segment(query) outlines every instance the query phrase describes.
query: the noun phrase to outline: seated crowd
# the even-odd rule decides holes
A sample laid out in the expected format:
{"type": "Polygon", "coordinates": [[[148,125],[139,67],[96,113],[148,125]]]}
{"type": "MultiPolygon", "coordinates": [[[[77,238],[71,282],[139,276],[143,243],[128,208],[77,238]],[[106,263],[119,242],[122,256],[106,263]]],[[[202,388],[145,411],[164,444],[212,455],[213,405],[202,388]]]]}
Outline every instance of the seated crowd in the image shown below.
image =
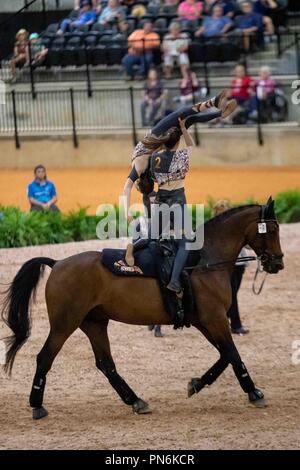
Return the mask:
{"type": "MultiPolygon", "coordinates": [[[[273,40],[274,31],[285,24],[285,14],[288,0],[181,0],[74,0],[74,10],[51,31],[54,37],[63,39],[66,35],[95,33],[104,36],[102,46],[114,41],[128,41],[128,54],[122,54],[122,63],[129,79],[135,76],[145,77],[149,68],[155,61],[155,51],[159,50],[162,56],[166,78],[170,77],[174,64],[178,64],[183,75],[189,66],[189,54],[191,42],[197,43],[210,42],[215,43],[225,41],[234,42],[236,37],[241,38],[240,46],[245,52],[260,47],[264,42],[273,40]]],[[[47,46],[36,33],[30,36],[25,30],[20,30],[17,35],[13,57],[11,63],[13,79],[16,75],[16,67],[20,67],[32,60],[35,65],[42,65],[47,55],[47,46]],[[31,53],[29,57],[28,47],[31,43],[31,53]]],[[[92,37],[90,44],[96,44],[92,37]]]]}
{"type": "MultiPolygon", "coordinates": [[[[247,72],[244,65],[240,64],[235,66],[234,77],[230,82],[228,87],[229,91],[228,98],[232,98],[236,99],[238,106],[236,110],[230,117],[225,120],[219,119],[211,122],[211,126],[218,125],[224,126],[230,124],[243,124],[256,122],[258,118],[263,122],[278,122],[286,120],[287,116],[287,100],[277,82],[272,78],[269,66],[261,66],[259,76],[257,79],[252,78],[247,72]]],[[[174,110],[174,106],[168,99],[168,92],[155,69],[150,69],[144,87],[142,95],[141,107],[142,127],[152,127],[166,114],[174,110]]],[[[178,84],[178,94],[171,100],[179,107],[190,105],[194,102],[203,99],[207,94],[207,88],[203,86],[194,72],[188,66],[182,70],[182,76],[178,84]]]]}

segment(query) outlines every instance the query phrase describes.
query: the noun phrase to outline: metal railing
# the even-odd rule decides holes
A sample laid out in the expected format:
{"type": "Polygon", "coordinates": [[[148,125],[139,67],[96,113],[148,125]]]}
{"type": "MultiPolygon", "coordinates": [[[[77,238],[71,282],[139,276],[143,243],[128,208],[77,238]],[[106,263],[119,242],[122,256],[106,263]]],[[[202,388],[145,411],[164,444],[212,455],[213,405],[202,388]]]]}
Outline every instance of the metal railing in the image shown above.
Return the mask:
{"type": "MultiPolygon", "coordinates": [[[[100,64],[95,64],[93,58],[94,51],[97,53],[97,47],[90,47],[84,42],[80,48],[68,49],[60,49],[58,53],[62,54],[62,64],[48,69],[47,63],[40,66],[34,64],[34,59],[31,46],[29,43],[29,57],[27,74],[29,82],[31,86],[32,98],[35,99],[36,95],[36,83],[40,83],[41,72],[47,74],[47,82],[56,81],[64,81],[63,76],[66,75],[66,81],[74,81],[78,80],[86,82],[88,96],[91,97],[93,92],[93,83],[99,81],[99,67],[103,71],[100,64]],[[68,59],[64,59],[66,53],[70,53],[72,61],[76,59],[77,55],[80,56],[80,66],[68,66],[68,59]]],[[[193,41],[190,45],[189,53],[192,67],[199,73],[207,89],[210,90],[211,86],[211,78],[215,76],[212,64],[216,65],[217,60],[218,48],[222,51],[227,44],[231,46],[235,45],[237,53],[238,51],[240,38],[236,37],[231,40],[235,42],[230,42],[228,37],[225,42],[218,38],[219,42],[212,42],[211,40],[193,41]]],[[[277,35],[277,40],[273,47],[277,58],[281,58],[285,51],[293,47],[295,52],[295,58],[296,64],[292,72],[287,66],[279,75],[284,75],[284,71],[287,75],[296,74],[300,79],[300,33],[295,32],[293,33],[282,33],[277,35]]],[[[247,69],[254,56],[240,53],[235,62],[243,63],[247,69]]],[[[162,62],[161,51],[157,48],[154,52],[154,64],[159,67],[162,62]]],[[[126,45],[120,43],[120,50],[118,53],[124,55],[126,50],[126,45]]],[[[262,58],[256,59],[258,65],[265,65],[268,63],[262,58]]],[[[116,74],[115,81],[125,78],[123,70],[122,73],[116,74]]],[[[108,44],[105,48],[105,54],[109,54],[112,52],[108,44]]],[[[222,57],[220,57],[219,66],[225,66],[227,62],[222,62],[222,57]]],[[[145,44],[143,40],[143,52],[142,57],[144,57],[146,49],[145,44]]],[[[117,60],[119,69],[121,72],[120,58],[117,60]]],[[[110,70],[105,64],[105,70],[110,70]]],[[[26,73],[26,67],[23,72],[26,73]]]]}
{"type": "MultiPolygon", "coordinates": [[[[93,90],[92,99],[88,98],[85,90],[75,90],[71,89],[63,90],[37,91],[33,101],[31,91],[12,91],[6,94],[6,103],[0,106],[0,133],[4,136],[14,136],[16,148],[21,148],[21,136],[44,136],[51,135],[72,136],[75,148],[79,146],[79,135],[90,134],[112,134],[118,132],[125,132],[132,135],[133,145],[137,143],[138,130],[143,128],[141,117],[142,87],[134,88],[129,86],[125,88],[93,90]]],[[[179,95],[178,87],[165,87],[167,98],[160,111],[162,117],[176,107],[174,98],[179,95]]],[[[264,144],[261,110],[258,104],[258,110],[257,120],[251,123],[251,128],[256,128],[257,141],[260,146],[264,144]]],[[[196,145],[200,144],[201,129],[205,129],[207,125],[197,124],[194,128],[196,145]]],[[[204,100],[196,92],[190,103],[204,100]]],[[[241,127],[247,128],[249,124],[245,124],[241,127]]]]}

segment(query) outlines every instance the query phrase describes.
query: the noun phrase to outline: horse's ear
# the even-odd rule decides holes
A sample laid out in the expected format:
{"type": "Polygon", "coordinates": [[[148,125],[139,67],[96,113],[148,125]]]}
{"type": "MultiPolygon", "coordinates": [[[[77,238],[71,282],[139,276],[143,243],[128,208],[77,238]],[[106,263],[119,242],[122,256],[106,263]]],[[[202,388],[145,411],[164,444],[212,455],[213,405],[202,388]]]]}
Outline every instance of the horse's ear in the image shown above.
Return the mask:
{"type": "Polygon", "coordinates": [[[267,203],[265,214],[266,219],[276,219],[275,211],[274,209],[275,201],[270,197],[267,203]]]}
{"type": "Polygon", "coordinates": [[[272,196],[269,196],[268,200],[267,201],[266,206],[269,206],[273,201],[272,196]]]}

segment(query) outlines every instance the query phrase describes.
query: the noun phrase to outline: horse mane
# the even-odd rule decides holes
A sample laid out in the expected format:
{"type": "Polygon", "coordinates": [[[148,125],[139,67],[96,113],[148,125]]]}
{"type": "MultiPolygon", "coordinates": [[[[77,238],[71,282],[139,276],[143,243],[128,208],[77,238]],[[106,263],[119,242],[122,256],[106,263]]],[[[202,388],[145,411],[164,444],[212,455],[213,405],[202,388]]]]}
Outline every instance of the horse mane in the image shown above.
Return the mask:
{"type": "Polygon", "coordinates": [[[205,222],[205,226],[208,226],[216,224],[220,222],[224,222],[232,216],[239,212],[243,211],[250,208],[257,208],[261,207],[257,204],[250,204],[248,205],[238,206],[227,210],[217,215],[205,222]]]}

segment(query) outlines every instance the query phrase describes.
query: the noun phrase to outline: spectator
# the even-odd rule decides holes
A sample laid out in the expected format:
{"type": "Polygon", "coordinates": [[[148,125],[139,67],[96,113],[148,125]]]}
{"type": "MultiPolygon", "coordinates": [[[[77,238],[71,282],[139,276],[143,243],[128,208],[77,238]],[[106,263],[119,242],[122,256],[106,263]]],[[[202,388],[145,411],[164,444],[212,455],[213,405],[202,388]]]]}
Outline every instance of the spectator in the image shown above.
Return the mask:
{"type": "Polygon", "coordinates": [[[278,10],[278,6],[275,0],[258,0],[254,2],[253,10],[254,12],[263,16],[263,20],[267,34],[272,35],[274,34],[274,26],[273,22],[272,17],[275,16],[275,12],[278,10]]]}
{"type": "Polygon", "coordinates": [[[143,29],[139,29],[135,31],[129,36],[128,41],[129,45],[128,54],[123,58],[122,62],[127,74],[127,79],[134,79],[134,66],[137,65],[139,66],[138,78],[143,79],[146,75],[153,61],[153,49],[160,47],[160,38],[158,34],[153,31],[152,21],[146,20],[143,25],[143,29]]]}
{"type": "Polygon", "coordinates": [[[223,15],[228,16],[232,18],[234,15],[236,8],[236,6],[235,1],[229,0],[206,0],[205,3],[204,9],[204,13],[207,15],[212,15],[214,7],[217,6],[221,6],[223,10],[223,15]]]}
{"type": "MultiPolygon", "coordinates": [[[[230,321],[232,333],[240,335],[244,335],[250,332],[249,330],[243,326],[241,320],[239,310],[238,300],[237,296],[247,264],[247,262],[243,261],[236,261],[233,272],[231,277],[232,297],[232,302],[227,314],[230,321]]],[[[230,209],[230,205],[229,201],[225,200],[220,200],[214,205],[213,215],[216,216],[230,209]]],[[[242,249],[238,257],[245,257],[247,254],[245,248],[242,249]]]]}
{"type": "Polygon", "coordinates": [[[234,98],[240,106],[245,107],[249,101],[253,92],[253,80],[246,72],[244,65],[237,65],[235,68],[235,77],[230,83],[230,98],[234,98]]]}
{"type": "Polygon", "coordinates": [[[115,24],[124,19],[125,15],[124,11],[124,7],[120,6],[119,1],[117,0],[108,0],[108,4],[103,10],[99,17],[98,22],[103,25],[106,26],[110,26],[115,24]]]}
{"type": "Polygon", "coordinates": [[[225,119],[220,121],[221,126],[231,124],[246,124],[250,110],[250,104],[252,97],[254,93],[254,82],[252,78],[247,74],[244,65],[238,64],[235,68],[235,78],[231,80],[230,84],[230,88],[228,96],[229,99],[234,99],[238,102],[238,106],[231,116],[225,119]]]}
{"type": "Polygon", "coordinates": [[[185,0],[179,5],[178,10],[178,16],[183,20],[195,21],[199,19],[201,17],[203,8],[203,3],[202,1],[190,0],[185,0]]]}
{"type": "Polygon", "coordinates": [[[207,38],[219,36],[224,35],[229,31],[233,24],[232,20],[227,16],[223,16],[223,10],[222,6],[216,5],[213,9],[211,18],[210,16],[205,17],[203,24],[195,33],[195,36],[198,37],[203,36],[207,38]]]}
{"type": "Polygon", "coordinates": [[[241,5],[241,9],[243,14],[235,18],[235,25],[238,30],[243,34],[243,38],[244,48],[247,52],[250,48],[250,36],[259,33],[263,33],[263,19],[262,15],[254,12],[252,4],[250,1],[244,1],[241,5]]]}
{"type": "Polygon", "coordinates": [[[131,10],[131,16],[135,17],[136,18],[140,18],[144,17],[147,13],[146,7],[145,6],[141,4],[136,4],[138,5],[134,5],[131,10]]]}
{"type": "Polygon", "coordinates": [[[16,35],[14,49],[13,57],[10,63],[12,72],[12,81],[16,81],[16,70],[17,66],[22,67],[29,61],[28,40],[28,32],[24,29],[20,29],[16,35]]]}
{"type": "Polygon", "coordinates": [[[144,88],[143,99],[141,105],[142,124],[144,128],[148,126],[153,127],[158,118],[157,117],[159,112],[162,108],[165,100],[166,94],[164,90],[162,82],[158,79],[158,75],[155,69],[151,69],[148,74],[148,78],[145,84],[144,88]],[[150,114],[149,112],[149,118],[147,118],[147,112],[149,107],[150,114]]]}
{"type": "Polygon", "coordinates": [[[83,0],[79,15],[77,19],[73,21],[69,18],[64,19],[61,24],[60,28],[57,32],[58,35],[63,35],[68,29],[71,31],[75,30],[79,27],[83,25],[92,25],[96,20],[97,16],[90,3],[88,0],[83,0]]]}
{"type": "Polygon", "coordinates": [[[249,117],[252,119],[256,119],[258,114],[258,108],[259,102],[263,103],[273,96],[274,96],[277,84],[275,80],[271,76],[271,69],[267,66],[262,66],[260,69],[259,79],[255,81],[256,93],[252,95],[250,102],[250,113],[249,117]]]}
{"type": "Polygon", "coordinates": [[[29,38],[31,53],[32,65],[37,66],[42,65],[45,60],[46,57],[48,52],[48,49],[43,45],[39,36],[37,33],[32,33],[29,38]]]}
{"type": "Polygon", "coordinates": [[[179,85],[180,91],[180,97],[175,99],[180,102],[181,106],[185,106],[189,105],[193,103],[194,99],[199,97],[200,85],[197,77],[195,73],[188,68],[184,72],[181,80],[179,85]]]}
{"type": "Polygon", "coordinates": [[[164,55],[164,60],[165,74],[166,78],[170,78],[175,61],[179,63],[182,75],[189,66],[188,50],[189,44],[189,40],[186,34],[181,32],[181,27],[179,23],[174,22],[169,25],[169,33],[164,38],[162,46],[163,51],[164,55]]]}
{"type": "MultiPolygon", "coordinates": [[[[90,5],[96,10],[97,9],[100,7],[101,9],[101,0],[89,0],[90,5]]],[[[74,9],[76,10],[80,10],[78,9],[82,8],[82,3],[83,5],[84,0],[74,0],[74,9]]]]}
{"type": "Polygon", "coordinates": [[[121,36],[122,34],[122,38],[127,39],[129,35],[130,31],[129,23],[125,20],[120,20],[118,24],[118,32],[121,36]]]}
{"type": "Polygon", "coordinates": [[[33,182],[29,184],[28,189],[28,198],[31,205],[30,211],[43,211],[60,212],[56,204],[57,200],[57,196],[56,189],[53,183],[47,179],[46,168],[42,165],[38,165],[34,170],[34,174],[35,178],[33,182]]]}

